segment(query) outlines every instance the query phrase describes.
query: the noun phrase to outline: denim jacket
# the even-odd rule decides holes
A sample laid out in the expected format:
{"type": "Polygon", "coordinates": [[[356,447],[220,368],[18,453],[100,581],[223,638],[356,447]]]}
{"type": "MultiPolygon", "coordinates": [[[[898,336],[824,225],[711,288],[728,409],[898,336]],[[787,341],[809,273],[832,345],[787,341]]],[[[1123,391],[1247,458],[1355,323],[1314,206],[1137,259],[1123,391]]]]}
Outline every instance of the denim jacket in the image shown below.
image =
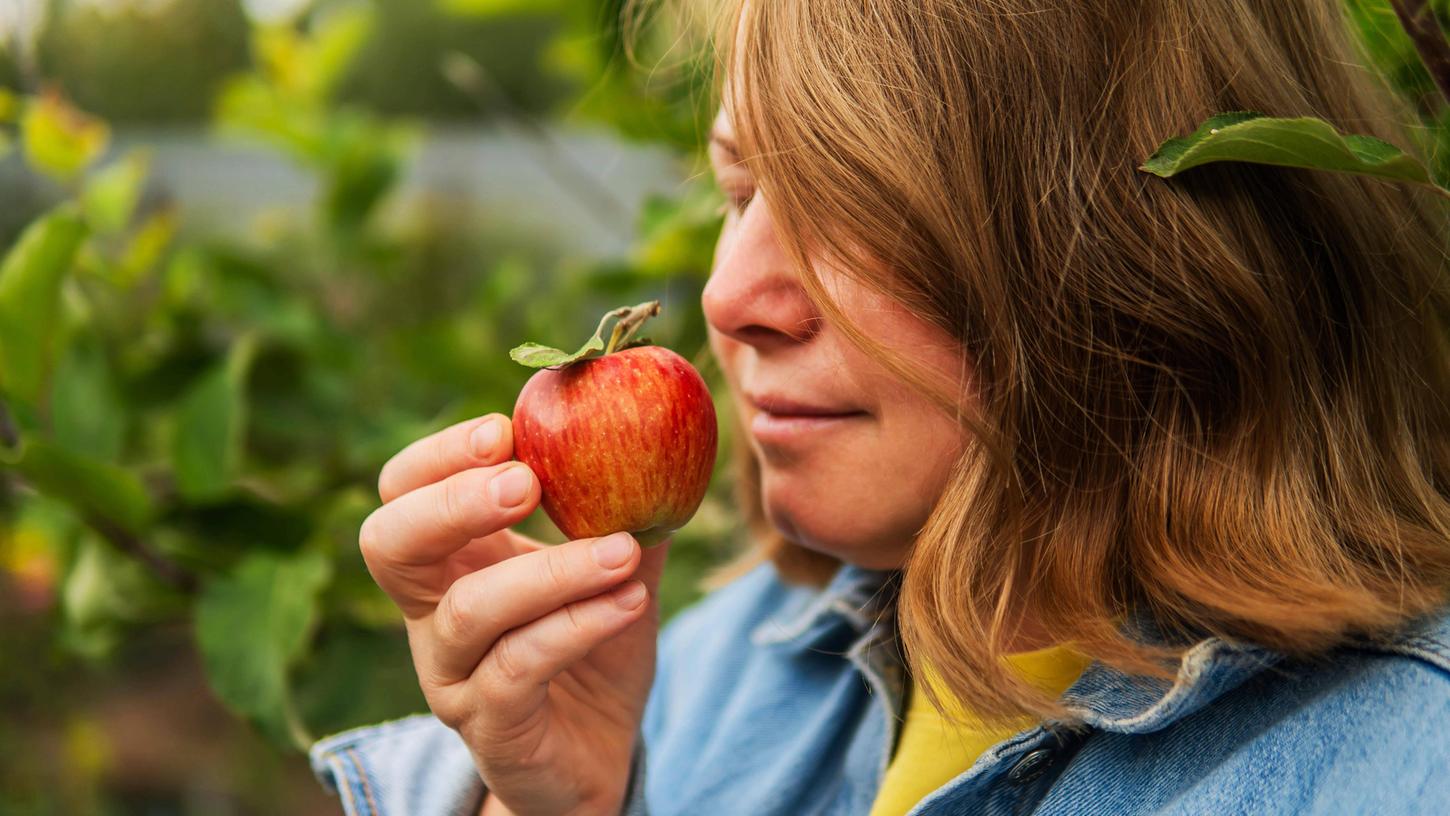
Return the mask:
{"type": "MultiPolygon", "coordinates": [[[[1094,662],[1064,694],[1064,702],[1082,715],[1089,728],[1070,730],[1048,723],[1020,732],[984,752],[971,767],[918,803],[910,816],[957,814],[1450,814],[1450,613],[1421,620],[1394,639],[1356,642],[1318,663],[1295,662],[1267,649],[1205,637],[1185,652],[1175,682],[1133,678],[1094,662]]],[[[844,565],[824,590],[785,584],[766,563],[676,616],[661,633],[656,677],[637,743],[624,812],[630,816],[867,814],[890,759],[905,704],[905,674],[883,588],[893,575],[844,565]]],[[[422,715],[338,734],[315,744],[310,755],[317,778],[339,795],[346,814],[426,816],[478,813],[485,788],[460,737],[430,716],[422,715]]]]}

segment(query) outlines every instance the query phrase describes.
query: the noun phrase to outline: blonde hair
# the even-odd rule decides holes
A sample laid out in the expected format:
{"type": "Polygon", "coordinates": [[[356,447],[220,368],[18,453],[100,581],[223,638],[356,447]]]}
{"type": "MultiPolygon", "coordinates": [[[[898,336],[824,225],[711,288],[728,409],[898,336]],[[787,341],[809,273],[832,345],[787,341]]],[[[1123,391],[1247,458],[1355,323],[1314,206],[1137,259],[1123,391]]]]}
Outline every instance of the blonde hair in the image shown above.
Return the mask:
{"type": "MultiPolygon", "coordinates": [[[[1322,655],[1353,636],[1383,634],[1444,604],[1450,582],[1450,296],[1444,276],[1444,210],[1430,192],[1355,176],[1237,163],[1210,164],[1167,182],[1134,169],[1161,142],[1226,109],[1322,117],[1345,132],[1368,133],[1408,148],[1408,109],[1360,65],[1336,0],[1223,0],[1207,15],[1194,0],[1060,2],[935,0],[728,0],[715,44],[741,151],[775,216],[778,233],[827,319],[956,416],[973,440],[908,554],[897,604],[902,640],[913,673],[929,664],[967,708],[992,721],[1028,715],[1074,721],[1064,706],[1008,672],[1002,660],[1022,611],[1048,635],[1123,671],[1171,678],[1186,639],[1149,644],[1119,626],[1132,612],[1146,615],[1165,633],[1246,640],[1298,656],[1322,655]],[[937,391],[932,377],[865,338],[822,292],[809,260],[822,254],[853,259],[859,276],[958,339],[973,365],[972,399],[937,391]]],[[[748,449],[742,456],[741,503],[761,542],[721,576],[773,558],[786,578],[821,583],[839,564],[767,530],[748,449]]]]}

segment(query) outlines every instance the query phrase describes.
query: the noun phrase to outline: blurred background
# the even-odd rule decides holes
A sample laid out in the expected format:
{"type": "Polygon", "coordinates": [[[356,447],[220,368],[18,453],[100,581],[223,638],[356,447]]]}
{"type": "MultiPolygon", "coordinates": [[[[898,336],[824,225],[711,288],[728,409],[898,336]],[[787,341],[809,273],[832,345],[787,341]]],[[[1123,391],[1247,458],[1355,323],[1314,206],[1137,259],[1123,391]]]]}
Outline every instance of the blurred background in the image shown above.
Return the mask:
{"type": "MultiPolygon", "coordinates": [[[[337,812],[307,769],[303,748],[317,736],[423,710],[397,612],[370,580],[356,550],[358,524],[377,505],[376,474],[384,461],[414,438],[484,412],[509,410],[527,375],[506,353],[524,340],[575,348],[607,309],[658,297],[665,310],[647,333],[692,359],[719,390],[697,306],[720,216],[700,144],[713,113],[707,65],[677,17],[649,16],[627,59],[615,0],[0,0],[0,708],[0,814],[276,814],[337,812]]],[[[1417,149],[1447,178],[1443,102],[1386,0],[1344,0],[1347,19],[1370,62],[1421,118],[1417,149]]],[[[724,450],[710,496],[675,544],[662,592],[667,617],[698,596],[697,578],[740,544],[724,450]]],[[[545,540],[562,540],[539,513],[526,526],[545,540]]]]}
{"type": "MultiPolygon", "coordinates": [[[[711,116],[705,75],[674,45],[673,21],[656,19],[638,41],[640,68],[624,57],[615,0],[377,0],[345,3],[292,0],[0,0],[0,250],[0,458],[0,813],[318,813],[337,809],[309,774],[299,745],[347,727],[424,710],[396,611],[372,584],[356,551],[357,526],[376,505],[375,479],[382,462],[414,438],[487,411],[508,411],[530,371],[509,361],[508,349],[526,340],[577,348],[607,309],[658,297],[664,310],[646,333],[693,359],[712,379],[697,302],[719,220],[698,144],[711,116]]],[[[694,597],[696,577],[732,545],[726,475],[676,544],[664,597],[668,615],[694,597]]],[[[529,530],[548,541],[562,540],[540,512],[529,530]]]]}

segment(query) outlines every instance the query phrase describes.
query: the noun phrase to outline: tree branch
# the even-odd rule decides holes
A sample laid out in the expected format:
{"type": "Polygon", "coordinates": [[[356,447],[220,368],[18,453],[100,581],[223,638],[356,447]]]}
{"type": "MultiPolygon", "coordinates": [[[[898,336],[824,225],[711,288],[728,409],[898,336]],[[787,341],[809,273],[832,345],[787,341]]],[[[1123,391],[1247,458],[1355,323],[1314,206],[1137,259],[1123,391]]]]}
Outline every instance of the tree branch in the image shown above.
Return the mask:
{"type": "Polygon", "coordinates": [[[14,449],[20,442],[18,430],[15,425],[4,400],[0,398],[0,447],[7,449],[14,449]]]}
{"type": "Polygon", "coordinates": [[[113,546],[144,564],[161,580],[176,589],[188,594],[194,593],[198,587],[195,575],[174,562],[147,547],[139,538],[107,519],[95,516],[87,517],[88,524],[113,546]]]}
{"type": "MultiPolygon", "coordinates": [[[[85,522],[113,546],[144,564],[162,581],[181,591],[190,594],[196,590],[197,582],[194,574],[150,549],[139,539],[128,531],[108,519],[94,515],[88,515],[85,522]]],[[[4,400],[0,398],[0,447],[12,449],[18,446],[20,441],[19,434],[4,400]]],[[[8,485],[11,480],[5,478],[4,483],[8,485]]]]}
{"type": "Polygon", "coordinates": [[[1413,43],[1429,73],[1446,102],[1450,104],[1450,46],[1434,12],[1426,0],[1390,0],[1402,27],[1413,43]]]}

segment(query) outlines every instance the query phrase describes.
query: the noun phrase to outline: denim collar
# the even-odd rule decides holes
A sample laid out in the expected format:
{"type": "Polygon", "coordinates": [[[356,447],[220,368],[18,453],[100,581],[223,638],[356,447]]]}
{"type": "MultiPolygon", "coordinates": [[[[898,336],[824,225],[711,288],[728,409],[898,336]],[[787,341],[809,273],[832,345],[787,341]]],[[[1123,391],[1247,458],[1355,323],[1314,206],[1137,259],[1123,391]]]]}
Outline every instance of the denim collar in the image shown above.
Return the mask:
{"type": "MultiPolygon", "coordinates": [[[[1285,654],[1259,645],[1209,636],[1187,645],[1174,681],[1128,675],[1094,661],[1064,694],[1063,702],[1083,717],[1084,722],[1103,730],[1124,733],[1146,733],[1159,730],[1192,714],[1264,671],[1289,660],[1285,654]]],[[[1351,637],[1340,649],[1406,655],[1429,662],[1450,672],[1450,606],[1408,622],[1398,633],[1378,638],[1351,637]]],[[[1135,615],[1125,632],[1146,642],[1169,643],[1145,616],[1135,615]]]]}
{"type": "Polygon", "coordinates": [[[799,589],[779,612],[769,617],[752,631],[751,642],[763,646],[778,646],[798,651],[814,649],[837,636],[844,626],[862,637],[888,622],[886,618],[892,604],[890,583],[900,574],[897,570],[883,571],[869,569],[845,562],[822,590],[799,589]]]}
{"type": "MultiPolygon", "coordinates": [[[[1162,729],[1200,709],[1286,658],[1283,654],[1265,647],[1208,636],[1189,644],[1173,680],[1126,675],[1095,660],[1063,695],[1063,702],[1089,725],[1102,730],[1123,733],[1146,733],[1162,729]]],[[[894,587],[889,585],[901,576],[899,570],[879,571],[845,563],[822,590],[798,590],[779,612],[755,628],[750,638],[756,645],[806,651],[841,637],[844,627],[857,635],[858,647],[894,632],[894,587]]],[[[1450,668],[1450,614],[1442,612],[1415,621],[1402,635],[1376,641],[1358,640],[1350,645],[1368,650],[1412,654],[1450,668]]],[[[1160,644],[1169,642],[1146,616],[1133,615],[1124,629],[1131,637],[1160,644]]]]}

